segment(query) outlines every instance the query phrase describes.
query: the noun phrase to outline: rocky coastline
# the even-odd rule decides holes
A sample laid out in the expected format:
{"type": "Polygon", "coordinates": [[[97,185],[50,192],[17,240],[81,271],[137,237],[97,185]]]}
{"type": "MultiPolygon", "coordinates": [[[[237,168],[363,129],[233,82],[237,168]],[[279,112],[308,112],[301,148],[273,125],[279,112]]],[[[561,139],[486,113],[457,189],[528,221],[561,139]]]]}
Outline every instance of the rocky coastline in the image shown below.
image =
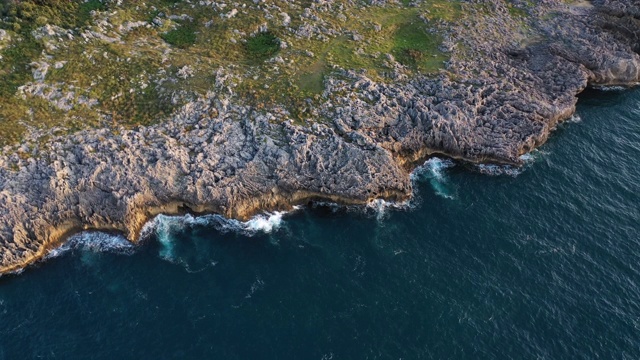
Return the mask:
{"type": "MultiPolygon", "coordinates": [[[[343,204],[366,204],[375,199],[403,201],[411,197],[410,171],[435,154],[464,162],[521,165],[520,156],[543,144],[558,124],[574,114],[578,94],[590,86],[635,86],[640,80],[640,3],[632,0],[557,1],[543,0],[515,23],[505,2],[473,0],[464,2],[489,7],[488,12],[474,16],[449,30],[445,43],[458,44],[447,50],[452,56],[438,76],[407,77],[401,64],[390,58],[390,73],[398,79],[389,83],[374,80],[361,71],[340,68],[325,78],[322,101],[307,110],[317,122],[299,124],[284,107],[257,108],[247,105],[239,95],[221,89],[186,104],[171,115],[171,121],[114,132],[110,129],[90,129],[31,142],[5,146],[0,157],[0,274],[14,272],[44,257],[49,250],[63,243],[71,234],[86,230],[118,231],[135,243],[144,225],[157,214],[214,213],[230,218],[246,219],[263,211],[285,210],[312,201],[327,201],[343,204]]],[[[43,139],[36,131],[28,136],[43,139]]]]}

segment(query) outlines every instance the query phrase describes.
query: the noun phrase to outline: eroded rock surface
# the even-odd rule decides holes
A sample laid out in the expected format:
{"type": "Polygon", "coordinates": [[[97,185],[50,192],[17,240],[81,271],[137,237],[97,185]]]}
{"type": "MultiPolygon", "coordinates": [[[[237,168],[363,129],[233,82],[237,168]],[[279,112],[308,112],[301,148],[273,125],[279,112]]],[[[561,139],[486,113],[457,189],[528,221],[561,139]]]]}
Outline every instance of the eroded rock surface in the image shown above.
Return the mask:
{"type": "Polygon", "coordinates": [[[35,146],[18,145],[4,148],[0,168],[0,273],[16,270],[42,257],[49,248],[65,240],[69,233],[83,229],[119,230],[135,242],[144,223],[158,213],[215,212],[229,217],[246,218],[262,210],[284,209],[315,199],[358,204],[377,198],[401,200],[411,196],[409,173],[413,166],[434,153],[470,162],[520,163],[519,156],[544,143],[556,124],[574,113],[577,95],[588,86],[633,85],[640,80],[640,4],[632,0],[604,0],[568,3],[552,0],[544,0],[530,13],[515,23],[503,1],[474,1],[489,8],[491,16],[479,15],[452,29],[445,44],[453,56],[439,77],[403,78],[402,66],[390,59],[390,72],[397,72],[397,82],[379,83],[357,71],[343,70],[325,80],[325,101],[310,111],[319,120],[312,125],[297,125],[283,108],[257,109],[244,105],[241,98],[227,94],[210,94],[184,106],[166,123],[129,130],[85,130],[71,135],[53,136],[35,146]],[[526,29],[519,35],[515,28],[526,29]]]}

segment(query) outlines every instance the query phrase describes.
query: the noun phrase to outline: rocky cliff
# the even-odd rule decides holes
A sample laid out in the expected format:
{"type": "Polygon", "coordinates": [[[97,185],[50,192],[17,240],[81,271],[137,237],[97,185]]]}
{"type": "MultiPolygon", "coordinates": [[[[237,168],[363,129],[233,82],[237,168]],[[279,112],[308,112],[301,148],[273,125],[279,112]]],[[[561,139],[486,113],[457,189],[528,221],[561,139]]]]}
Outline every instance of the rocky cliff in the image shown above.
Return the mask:
{"type": "Polygon", "coordinates": [[[159,213],[212,212],[243,220],[263,210],[285,209],[317,199],[349,204],[363,204],[377,198],[404,200],[412,195],[409,173],[415,165],[436,154],[468,162],[520,164],[520,156],[543,144],[559,122],[573,115],[578,94],[588,86],[631,86],[640,80],[640,3],[633,0],[560,1],[541,0],[526,13],[514,18],[509,2],[494,0],[463,1],[476,14],[450,28],[443,43],[451,58],[438,76],[407,76],[402,65],[389,56],[391,82],[377,81],[361,71],[340,68],[325,78],[323,97],[306,111],[319,121],[301,124],[292,120],[288,109],[276,106],[261,108],[249,105],[238,95],[211,92],[183,105],[167,122],[127,129],[89,129],[70,134],[42,137],[40,132],[29,135],[39,142],[6,146],[0,159],[0,274],[16,270],[44,256],[48,250],[64,241],[68,234],[86,229],[116,230],[136,242],[143,224],[159,213]]]}

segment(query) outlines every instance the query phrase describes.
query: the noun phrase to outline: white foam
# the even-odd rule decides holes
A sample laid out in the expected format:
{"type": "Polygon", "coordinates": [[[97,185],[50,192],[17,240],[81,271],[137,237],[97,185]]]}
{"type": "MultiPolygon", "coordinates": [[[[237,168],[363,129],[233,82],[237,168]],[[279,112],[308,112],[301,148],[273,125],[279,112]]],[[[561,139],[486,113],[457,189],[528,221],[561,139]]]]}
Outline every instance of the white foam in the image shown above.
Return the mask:
{"type": "Polygon", "coordinates": [[[578,123],[582,122],[582,120],[581,116],[577,114],[573,114],[569,119],[565,120],[565,122],[570,123],[578,123]]]}
{"type": "Polygon", "coordinates": [[[403,202],[399,202],[389,201],[382,199],[374,199],[367,204],[365,209],[374,213],[378,221],[384,220],[388,214],[388,210],[406,210],[415,206],[411,199],[403,202]]]}
{"type": "Polygon", "coordinates": [[[207,216],[195,217],[192,215],[188,214],[183,216],[177,216],[157,215],[149,225],[149,229],[145,229],[148,235],[154,234],[160,245],[159,256],[163,259],[175,264],[180,264],[184,266],[186,270],[192,272],[188,262],[183,259],[180,255],[177,255],[175,250],[177,234],[185,231],[189,228],[195,225],[207,225],[209,221],[207,216]]]}
{"type": "MultiPolygon", "coordinates": [[[[168,260],[174,259],[174,243],[175,235],[184,231],[193,226],[211,226],[222,233],[235,232],[247,236],[253,236],[259,234],[269,234],[281,228],[284,223],[283,217],[290,212],[278,211],[257,215],[245,222],[240,221],[233,219],[228,219],[220,215],[212,215],[194,216],[189,214],[181,216],[158,215],[143,228],[142,235],[145,239],[151,235],[155,235],[162,247],[160,251],[160,256],[168,260]]],[[[292,211],[300,210],[300,207],[294,207],[292,211]]]]}
{"type": "Polygon", "coordinates": [[[434,157],[427,160],[423,165],[416,168],[411,174],[411,180],[419,180],[420,178],[425,176],[431,178],[435,178],[439,180],[445,180],[446,177],[444,171],[448,168],[454,167],[455,163],[451,160],[434,157]]]}
{"type": "Polygon", "coordinates": [[[258,291],[263,289],[265,284],[265,282],[258,277],[252,284],[250,288],[248,293],[245,295],[245,299],[249,299],[258,291]]]}
{"type": "Polygon", "coordinates": [[[74,235],[67,240],[64,244],[57,248],[52,250],[47,254],[46,258],[54,258],[62,255],[69,251],[75,250],[79,250],[97,253],[113,253],[129,255],[135,251],[136,247],[123,236],[103,232],[91,231],[89,232],[84,232],[74,235]]]}
{"type": "Polygon", "coordinates": [[[525,153],[518,158],[526,164],[528,164],[534,161],[535,161],[535,159],[534,152],[528,152],[530,153],[525,153]]]}
{"type": "Polygon", "coordinates": [[[453,191],[450,188],[446,174],[446,169],[453,167],[455,164],[452,160],[433,157],[426,161],[422,166],[418,167],[412,172],[411,177],[412,181],[428,180],[436,194],[439,196],[450,199],[454,199],[453,191]]]}
{"type": "Polygon", "coordinates": [[[628,89],[628,87],[620,86],[594,86],[593,88],[600,91],[616,91],[614,92],[624,91],[628,89]]]}
{"type": "MultiPolygon", "coordinates": [[[[294,211],[301,209],[301,207],[297,206],[291,211],[281,211],[269,212],[255,216],[249,220],[244,222],[233,219],[228,219],[218,214],[195,216],[189,214],[180,216],[166,215],[159,215],[145,225],[141,233],[141,237],[147,238],[151,235],[169,235],[172,233],[179,233],[192,226],[211,226],[222,233],[231,232],[237,232],[249,236],[255,235],[261,233],[270,233],[279,229],[284,223],[284,216],[294,211]]],[[[158,239],[162,241],[165,239],[158,239]]]]}
{"type": "Polygon", "coordinates": [[[522,173],[523,169],[519,167],[516,167],[508,165],[484,164],[478,164],[474,166],[480,173],[487,175],[494,176],[508,175],[515,177],[522,173]]]}
{"type": "Polygon", "coordinates": [[[247,232],[252,233],[256,233],[261,232],[266,233],[270,233],[274,230],[277,230],[282,225],[283,221],[283,216],[287,212],[280,212],[276,211],[276,212],[256,216],[248,221],[244,223],[240,223],[242,228],[247,232]]]}
{"type": "MultiPolygon", "coordinates": [[[[157,239],[161,246],[159,253],[160,257],[166,260],[173,262],[174,258],[174,252],[173,231],[179,229],[183,229],[183,223],[176,217],[171,217],[160,215],[154,219],[155,226],[154,231],[157,239]]],[[[188,221],[185,217],[184,221],[188,221]]]]}
{"type": "Polygon", "coordinates": [[[154,234],[160,246],[158,253],[159,257],[171,263],[182,266],[187,272],[194,273],[202,271],[211,266],[215,266],[216,262],[211,260],[203,261],[197,256],[199,251],[190,249],[185,253],[181,253],[177,245],[178,234],[185,231],[195,225],[205,225],[209,224],[209,216],[195,216],[188,214],[183,216],[175,216],[159,215],[147,224],[143,230],[144,236],[148,237],[154,234]]]}
{"type": "Polygon", "coordinates": [[[525,171],[527,167],[534,163],[539,156],[544,153],[538,150],[534,150],[530,152],[522,155],[519,158],[524,164],[518,167],[509,165],[485,164],[478,164],[474,165],[475,169],[481,173],[486,175],[497,176],[506,175],[510,176],[515,177],[519,175],[525,171]]]}

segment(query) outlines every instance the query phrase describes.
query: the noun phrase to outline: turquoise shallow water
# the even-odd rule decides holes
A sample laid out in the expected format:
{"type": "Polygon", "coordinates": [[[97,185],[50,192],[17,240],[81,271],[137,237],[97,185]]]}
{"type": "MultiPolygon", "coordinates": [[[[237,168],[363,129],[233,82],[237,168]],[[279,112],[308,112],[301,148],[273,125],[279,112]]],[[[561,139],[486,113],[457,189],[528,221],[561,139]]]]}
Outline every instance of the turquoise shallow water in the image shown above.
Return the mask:
{"type": "Polygon", "coordinates": [[[44,262],[18,275],[0,277],[0,359],[60,358],[127,359],[151,358],[289,359],[343,359],[496,358],[558,359],[575,358],[640,359],[640,90],[622,92],[589,92],[582,97],[578,113],[581,120],[563,124],[544,147],[533,153],[526,169],[519,174],[504,169],[479,169],[433,161],[416,177],[418,196],[411,209],[361,210],[317,206],[247,224],[237,224],[214,217],[206,219],[159,219],[154,235],[138,249],[109,236],[85,236],[44,262]]]}

